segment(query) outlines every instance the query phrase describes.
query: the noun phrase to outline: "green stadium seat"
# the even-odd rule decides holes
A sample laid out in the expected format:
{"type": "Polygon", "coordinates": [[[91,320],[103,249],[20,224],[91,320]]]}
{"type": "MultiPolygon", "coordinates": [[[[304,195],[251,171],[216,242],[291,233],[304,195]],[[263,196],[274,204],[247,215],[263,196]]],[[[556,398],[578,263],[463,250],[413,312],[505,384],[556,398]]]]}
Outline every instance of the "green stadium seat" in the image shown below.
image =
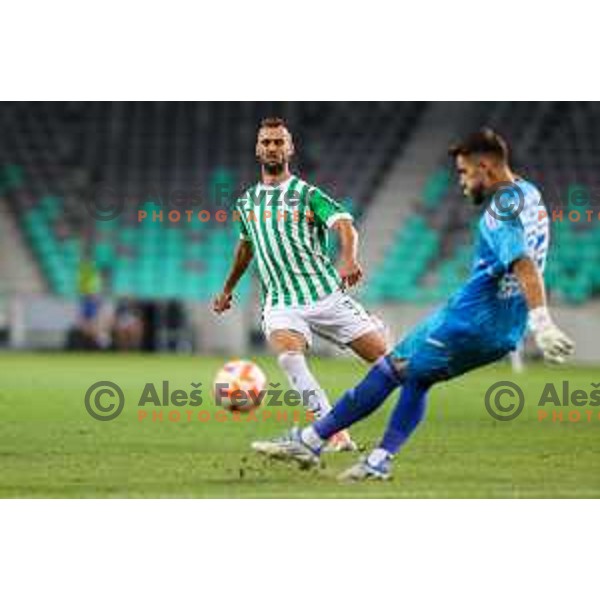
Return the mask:
{"type": "Polygon", "coordinates": [[[9,164],[0,169],[0,193],[4,193],[18,189],[24,183],[23,170],[19,165],[9,164]]]}
{"type": "Polygon", "coordinates": [[[450,185],[451,179],[451,172],[446,168],[442,168],[432,174],[427,180],[423,192],[423,202],[426,207],[430,209],[437,208],[446,194],[450,185]]]}

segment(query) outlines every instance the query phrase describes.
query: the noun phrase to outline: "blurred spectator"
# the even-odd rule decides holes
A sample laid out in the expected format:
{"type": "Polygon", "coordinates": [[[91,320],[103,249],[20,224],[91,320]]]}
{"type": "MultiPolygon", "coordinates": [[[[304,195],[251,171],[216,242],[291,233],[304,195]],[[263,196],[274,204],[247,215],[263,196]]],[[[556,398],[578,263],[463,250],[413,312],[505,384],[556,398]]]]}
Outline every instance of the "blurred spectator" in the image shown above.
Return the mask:
{"type": "Polygon", "coordinates": [[[191,351],[190,330],[187,320],[183,304],[175,300],[171,300],[164,305],[161,312],[160,328],[161,350],[166,351],[180,352],[191,351]]]}
{"type": "Polygon", "coordinates": [[[93,261],[82,259],[79,270],[78,289],[80,298],[79,303],[79,316],[76,329],[69,334],[68,347],[74,349],[104,349],[110,345],[110,338],[104,321],[101,317],[102,304],[101,291],[101,279],[100,274],[93,261]]]}
{"type": "Polygon", "coordinates": [[[118,301],[115,313],[113,332],[113,338],[115,350],[140,350],[144,331],[142,316],[137,304],[131,298],[124,298],[118,301]]]}

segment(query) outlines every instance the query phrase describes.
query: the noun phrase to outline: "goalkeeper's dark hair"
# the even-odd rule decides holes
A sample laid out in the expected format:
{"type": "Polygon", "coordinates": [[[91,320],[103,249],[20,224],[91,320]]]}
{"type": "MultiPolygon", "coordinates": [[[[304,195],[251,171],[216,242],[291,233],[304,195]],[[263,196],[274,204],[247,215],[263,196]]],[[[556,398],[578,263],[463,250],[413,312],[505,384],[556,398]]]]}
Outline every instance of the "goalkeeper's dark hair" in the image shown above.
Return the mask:
{"type": "Polygon", "coordinates": [[[457,144],[450,147],[448,152],[451,157],[463,156],[466,157],[477,154],[488,155],[498,159],[504,162],[508,162],[509,154],[507,143],[500,135],[491,129],[486,127],[469,135],[457,144]]]}

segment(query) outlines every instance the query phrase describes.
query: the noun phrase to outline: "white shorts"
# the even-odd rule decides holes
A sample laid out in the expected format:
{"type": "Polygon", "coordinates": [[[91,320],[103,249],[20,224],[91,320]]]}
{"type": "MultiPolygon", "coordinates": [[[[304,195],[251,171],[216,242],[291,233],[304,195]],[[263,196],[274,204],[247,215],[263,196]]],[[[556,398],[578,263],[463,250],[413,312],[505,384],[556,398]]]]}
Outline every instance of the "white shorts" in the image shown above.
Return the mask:
{"type": "Polygon", "coordinates": [[[312,346],[312,333],[316,334],[343,347],[367,333],[381,329],[381,323],[378,319],[373,317],[356,301],[344,292],[336,291],[312,304],[293,307],[268,307],[264,309],[262,319],[263,332],[268,339],[273,331],[285,329],[297,331],[303,335],[308,345],[312,346]]]}

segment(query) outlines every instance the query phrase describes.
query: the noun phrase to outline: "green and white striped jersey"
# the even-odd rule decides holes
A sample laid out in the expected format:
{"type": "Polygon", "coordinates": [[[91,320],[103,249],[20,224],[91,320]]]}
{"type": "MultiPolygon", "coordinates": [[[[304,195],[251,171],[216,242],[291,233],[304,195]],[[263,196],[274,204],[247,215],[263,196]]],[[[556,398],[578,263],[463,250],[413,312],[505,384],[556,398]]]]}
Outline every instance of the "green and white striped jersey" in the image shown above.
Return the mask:
{"type": "Polygon", "coordinates": [[[251,241],[257,261],[263,292],[264,306],[283,307],[309,304],[340,289],[341,281],[327,252],[327,230],[339,219],[352,219],[351,215],[336,202],[319,189],[292,175],[288,180],[277,186],[269,186],[261,183],[251,188],[237,201],[235,218],[239,217],[241,239],[251,241]]]}

